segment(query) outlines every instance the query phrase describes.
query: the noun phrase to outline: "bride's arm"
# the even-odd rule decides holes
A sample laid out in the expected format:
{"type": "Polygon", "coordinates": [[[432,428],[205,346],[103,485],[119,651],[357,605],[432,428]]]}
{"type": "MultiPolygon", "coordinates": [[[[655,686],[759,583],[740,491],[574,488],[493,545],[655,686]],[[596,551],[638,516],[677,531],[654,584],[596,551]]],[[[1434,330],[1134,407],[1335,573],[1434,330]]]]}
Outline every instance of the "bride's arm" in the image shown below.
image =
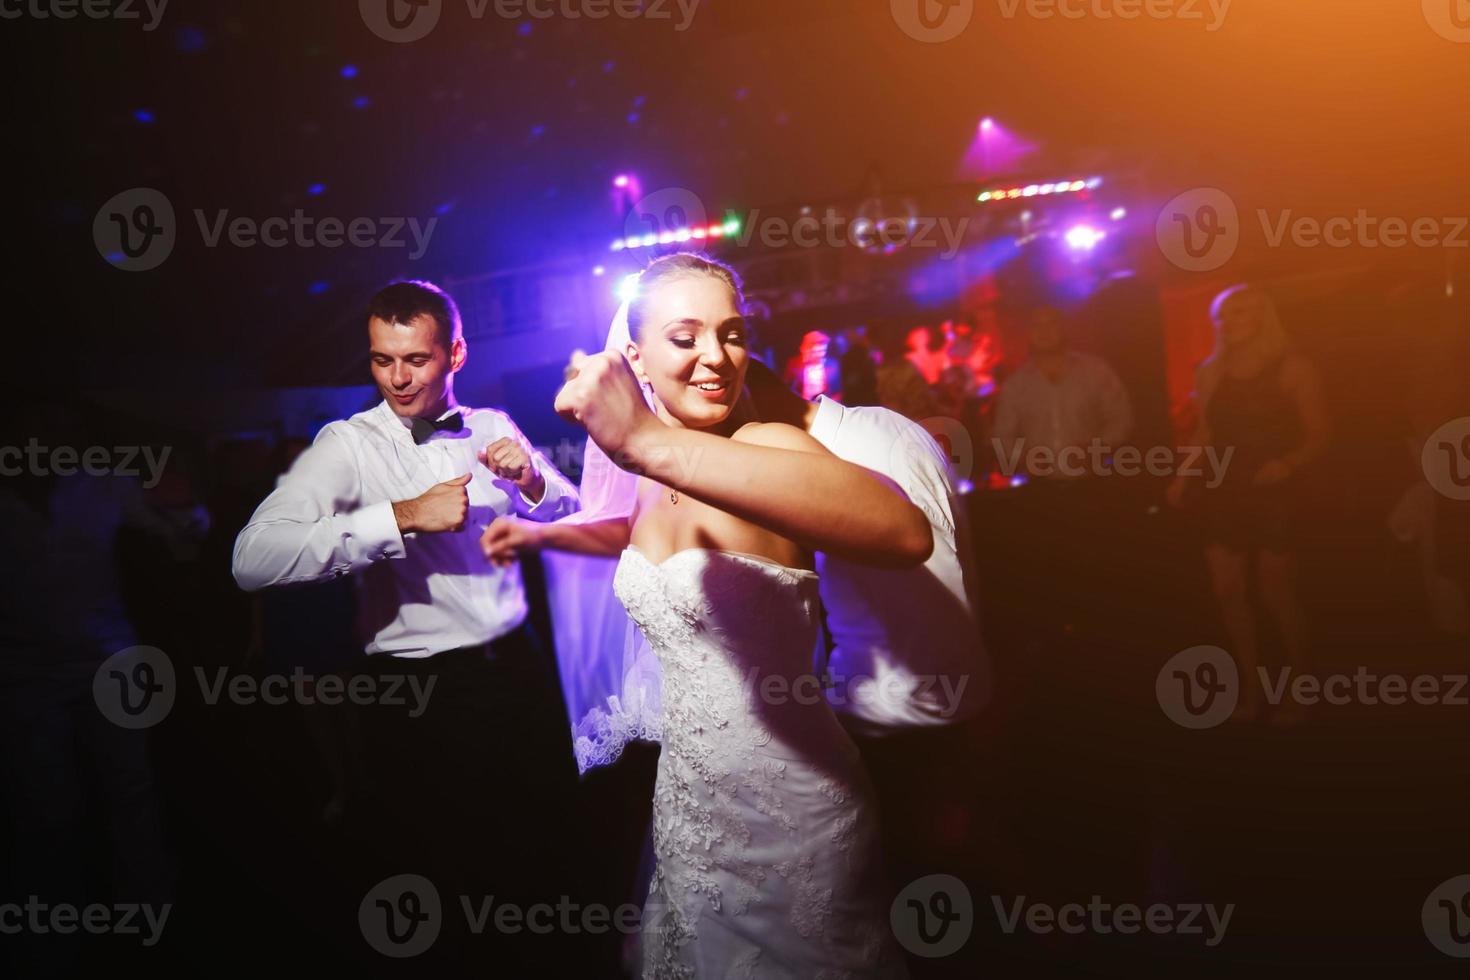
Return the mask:
{"type": "Polygon", "coordinates": [[[740,439],[666,425],[648,409],[629,366],[621,355],[605,353],[574,359],[575,373],[555,399],[558,413],[583,425],[611,460],[624,470],[647,475],[684,494],[797,541],[807,547],[863,564],[888,567],[909,567],[923,563],[933,550],[932,530],[927,518],[892,482],[867,469],[834,457],[804,431],[778,423],[746,427],[740,439]]]}
{"type": "Polygon", "coordinates": [[[628,456],[646,461],[648,475],[674,489],[785,536],[810,549],[863,564],[888,567],[907,567],[927,561],[933,547],[932,529],[926,517],[895,484],[875,472],[839,459],[801,428],[781,423],[747,424],[728,439],[695,430],[677,429],[659,423],[660,427],[634,441],[628,456]],[[665,443],[672,451],[643,450],[655,441],[665,443]]]}
{"type": "Polygon", "coordinates": [[[629,544],[630,524],[628,519],[620,518],[585,524],[550,523],[546,524],[501,517],[496,519],[482,535],[481,546],[486,558],[495,564],[502,566],[512,564],[521,552],[548,549],[601,557],[618,557],[629,544]]]}

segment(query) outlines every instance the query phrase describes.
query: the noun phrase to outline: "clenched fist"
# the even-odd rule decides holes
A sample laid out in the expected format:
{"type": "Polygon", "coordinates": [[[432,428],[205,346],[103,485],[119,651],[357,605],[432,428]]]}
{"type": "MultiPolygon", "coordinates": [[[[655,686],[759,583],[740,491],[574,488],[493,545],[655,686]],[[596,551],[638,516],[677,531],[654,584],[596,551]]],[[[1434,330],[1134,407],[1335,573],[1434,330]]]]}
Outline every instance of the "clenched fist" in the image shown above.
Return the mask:
{"type": "Polygon", "coordinates": [[[561,417],[582,425],[596,444],[615,461],[641,437],[657,430],[663,423],[650,411],[631,368],[622,354],[615,352],[603,352],[592,355],[574,354],[566,372],[568,380],[557,395],[554,408],[561,417]]]}
{"type": "Polygon", "coordinates": [[[417,532],[436,533],[462,530],[466,522],[469,508],[467,486],[472,478],[470,473],[436,485],[418,497],[407,501],[395,502],[392,506],[400,533],[417,532]]]}
{"type": "Polygon", "coordinates": [[[481,547],[486,559],[497,566],[504,567],[514,564],[523,552],[537,549],[539,545],[541,528],[537,525],[523,522],[513,517],[499,517],[486,529],[481,539],[481,547]]]}
{"type": "Polygon", "coordinates": [[[512,437],[503,437],[481,450],[478,455],[481,462],[499,478],[513,482],[528,501],[539,501],[545,493],[545,481],[537,470],[529,447],[520,439],[512,437]]]}

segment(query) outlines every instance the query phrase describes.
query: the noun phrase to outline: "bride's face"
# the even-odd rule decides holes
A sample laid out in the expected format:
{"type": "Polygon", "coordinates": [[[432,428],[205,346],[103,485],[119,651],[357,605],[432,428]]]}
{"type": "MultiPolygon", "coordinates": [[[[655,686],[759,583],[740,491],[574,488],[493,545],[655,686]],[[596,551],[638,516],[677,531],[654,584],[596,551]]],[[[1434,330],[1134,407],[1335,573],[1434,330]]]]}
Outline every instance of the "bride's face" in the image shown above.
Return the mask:
{"type": "Polygon", "coordinates": [[[631,341],[625,354],[639,379],[650,384],[668,421],[693,429],[707,429],[728,421],[741,394],[748,361],[746,324],[730,288],[718,277],[698,273],[667,280],[653,287],[644,300],[644,319],[635,342],[631,341]]]}

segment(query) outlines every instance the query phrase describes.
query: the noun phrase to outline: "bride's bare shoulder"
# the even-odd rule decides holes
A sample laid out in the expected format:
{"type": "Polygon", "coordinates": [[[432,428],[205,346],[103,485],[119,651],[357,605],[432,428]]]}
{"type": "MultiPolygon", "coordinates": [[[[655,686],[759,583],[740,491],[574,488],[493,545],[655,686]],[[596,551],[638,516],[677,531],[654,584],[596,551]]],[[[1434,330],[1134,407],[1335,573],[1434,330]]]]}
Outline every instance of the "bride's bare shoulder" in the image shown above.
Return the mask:
{"type": "Polygon", "coordinates": [[[801,428],[785,423],[769,423],[753,422],[745,425],[732,434],[733,441],[768,447],[820,453],[827,453],[826,448],[801,428]]]}

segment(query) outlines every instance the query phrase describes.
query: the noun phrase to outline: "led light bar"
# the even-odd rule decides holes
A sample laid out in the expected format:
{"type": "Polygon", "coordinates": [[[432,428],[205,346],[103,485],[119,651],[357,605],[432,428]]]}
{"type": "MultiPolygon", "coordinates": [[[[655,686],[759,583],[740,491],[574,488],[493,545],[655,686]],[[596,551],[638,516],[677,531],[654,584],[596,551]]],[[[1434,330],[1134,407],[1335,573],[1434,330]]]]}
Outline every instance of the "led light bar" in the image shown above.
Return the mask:
{"type": "Polygon", "coordinates": [[[741,221],[737,218],[731,217],[720,223],[649,234],[632,236],[615,240],[611,245],[611,251],[616,252],[686,242],[691,240],[702,241],[712,239],[718,239],[738,234],[741,228],[741,221]]]}
{"type": "Polygon", "coordinates": [[[1076,193],[1096,189],[1102,185],[1104,179],[1098,176],[1092,178],[1024,185],[1010,188],[991,189],[982,192],[977,196],[978,203],[990,203],[1042,196],[1076,193]]]}

